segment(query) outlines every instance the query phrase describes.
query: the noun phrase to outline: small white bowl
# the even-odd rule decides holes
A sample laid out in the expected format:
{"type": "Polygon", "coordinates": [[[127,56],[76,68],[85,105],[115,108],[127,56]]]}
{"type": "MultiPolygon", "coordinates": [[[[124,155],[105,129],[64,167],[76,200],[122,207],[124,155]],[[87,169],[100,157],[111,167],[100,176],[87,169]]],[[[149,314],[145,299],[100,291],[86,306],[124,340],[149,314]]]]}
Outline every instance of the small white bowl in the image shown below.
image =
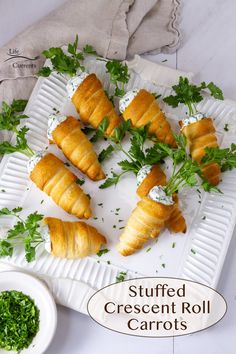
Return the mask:
{"type": "MultiPolygon", "coordinates": [[[[34,300],[36,305],[40,311],[40,317],[39,330],[31,344],[28,348],[21,351],[21,354],[41,354],[45,352],[49,345],[55,333],[56,328],[57,324],[57,311],[55,303],[53,298],[51,294],[45,285],[39,280],[28,274],[22,272],[14,271],[5,271],[0,273],[0,292],[8,290],[13,290],[20,291],[34,300]]],[[[9,354],[14,352],[0,349],[0,354],[9,354]]]]}

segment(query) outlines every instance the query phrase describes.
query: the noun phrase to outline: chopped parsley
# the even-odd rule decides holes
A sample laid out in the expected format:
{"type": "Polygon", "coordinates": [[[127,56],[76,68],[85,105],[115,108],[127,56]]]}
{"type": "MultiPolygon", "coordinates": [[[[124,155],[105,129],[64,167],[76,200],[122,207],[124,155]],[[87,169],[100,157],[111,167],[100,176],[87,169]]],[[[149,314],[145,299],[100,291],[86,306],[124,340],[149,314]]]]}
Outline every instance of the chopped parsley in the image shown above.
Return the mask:
{"type": "Polygon", "coordinates": [[[101,250],[97,253],[98,258],[99,257],[100,257],[105,254],[109,252],[111,250],[107,249],[103,249],[101,250]]]}
{"type": "Polygon", "coordinates": [[[125,280],[127,273],[125,272],[120,272],[116,277],[116,283],[121,282],[123,282],[125,280]]]}
{"type": "Polygon", "coordinates": [[[229,130],[229,124],[225,124],[224,129],[227,133],[229,130]]]}
{"type": "Polygon", "coordinates": [[[76,184],[81,185],[83,185],[85,182],[85,180],[77,178],[76,183],[76,184]]]}
{"type": "Polygon", "coordinates": [[[0,293],[0,324],[1,328],[0,335],[0,348],[4,349],[8,351],[12,350],[18,353],[23,349],[28,348],[39,329],[39,311],[34,302],[30,297],[18,291],[12,290],[10,291],[4,291],[0,293]]]}

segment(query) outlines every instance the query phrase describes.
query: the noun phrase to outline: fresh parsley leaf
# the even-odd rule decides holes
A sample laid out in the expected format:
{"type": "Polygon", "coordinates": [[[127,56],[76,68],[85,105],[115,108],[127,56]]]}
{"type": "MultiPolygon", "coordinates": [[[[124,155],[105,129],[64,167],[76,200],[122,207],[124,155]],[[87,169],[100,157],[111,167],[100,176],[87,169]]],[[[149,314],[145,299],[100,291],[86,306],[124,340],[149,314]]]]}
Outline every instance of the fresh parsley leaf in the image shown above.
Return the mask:
{"type": "Polygon", "coordinates": [[[11,244],[10,242],[9,244],[9,242],[5,240],[1,240],[0,243],[0,257],[12,256],[13,252],[13,248],[11,244]]]}
{"type": "Polygon", "coordinates": [[[7,215],[14,215],[22,211],[22,208],[20,207],[16,207],[18,208],[15,208],[11,210],[8,208],[4,208],[0,209],[0,216],[7,215]]]}
{"type": "Polygon", "coordinates": [[[128,83],[130,76],[128,70],[128,66],[120,61],[115,59],[114,59],[106,61],[106,65],[107,73],[108,73],[110,77],[110,81],[116,86],[115,89],[115,95],[119,97],[121,97],[125,94],[124,85],[128,83]]]}
{"type": "MultiPolygon", "coordinates": [[[[57,71],[63,74],[68,74],[66,75],[72,76],[76,75],[78,70],[85,71],[84,67],[82,63],[84,59],[84,56],[82,52],[78,52],[78,36],[77,34],[74,43],[69,43],[67,49],[69,56],[59,47],[52,47],[47,50],[45,50],[41,53],[48,59],[50,59],[52,66],[53,70],[57,71]]],[[[49,67],[46,67],[41,69],[38,73],[39,76],[49,76],[52,71],[49,67]]]]}
{"type": "Polygon", "coordinates": [[[7,141],[2,141],[4,142],[0,143],[0,155],[9,154],[16,152],[19,152],[24,154],[29,157],[30,157],[34,154],[27,144],[26,133],[27,133],[29,129],[25,127],[23,127],[18,131],[17,132],[16,139],[16,143],[17,144],[13,145],[7,141]]]}
{"type": "Polygon", "coordinates": [[[224,100],[224,98],[222,90],[218,87],[212,82],[210,82],[206,87],[210,92],[211,96],[212,96],[216,99],[220,100],[224,100]]]}
{"type": "Polygon", "coordinates": [[[202,185],[201,185],[204,190],[208,192],[210,192],[221,193],[222,195],[222,191],[217,187],[212,185],[207,181],[203,181],[202,185]]]}
{"type": "Polygon", "coordinates": [[[49,77],[52,72],[52,69],[49,67],[45,67],[41,68],[38,72],[38,76],[47,77],[49,77]]]}
{"type": "Polygon", "coordinates": [[[130,172],[135,172],[133,173],[137,174],[140,168],[140,166],[134,161],[123,160],[123,161],[118,162],[118,164],[122,169],[123,171],[130,172]]]}
{"type": "Polygon", "coordinates": [[[154,165],[159,163],[163,163],[164,159],[167,155],[164,151],[159,150],[156,145],[155,145],[150,148],[147,148],[145,151],[145,156],[143,162],[144,165],[154,165]]]}
{"type": "Polygon", "coordinates": [[[41,235],[38,230],[40,226],[39,222],[43,219],[43,215],[39,214],[36,212],[29,215],[26,220],[22,220],[18,213],[23,209],[19,207],[11,210],[7,208],[0,209],[0,215],[14,215],[18,220],[14,226],[8,230],[6,239],[1,241],[0,246],[0,256],[12,255],[14,247],[20,243],[24,244],[25,254],[26,260],[29,262],[34,261],[36,253],[36,248],[44,241],[41,235]]]}
{"type": "Polygon", "coordinates": [[[173,90],[174,90],[175,94],[164,98],[164,102],[166,103],[174,108],[181,104],[185,104],[188,108],[190,115],[197,112],[195,104],[199,103],[203,98],[202,94],[202,90],[208,89],[210,93],[214,98],[223,100],[223,94],[220,88],[218,88],[212,81],[207,85],[204,81],[198,86],[194,84],[190,84],[188,78],[180,77],[177,85],[172,86],[173,90]]]}
{"type": "Polygon", "coordinates": [[[113,185],[116,185],[119,181],[119,180],[123,173],[118,175],[114,172],[112,172],[112,177],[107,178],[103,184],[99,186],[100,189],[104,189],[109,187],[113,185]]]}
{"type": "Polygon", "coordinates": [[[230,170],[236,168],[236,144],[232,143],[234,144],[231,144],[230,148],[226,148],[222,149],[218,147],[212,148],[207,148],[205,149],[206,153],[203,158],[202,161],[203,164],[217,163],[221,168],[222,172],[230,170]]]}
{"type": "Polygon", "coordinates": [[[94,48],[93,47],[93,46],[86,44],[88,45],[85,45],[83,49],[83,53],[97,56],[98,55],[94,48]]]}
{"type": "Polygon", "coordinates": [[[16,132],[16,128],[20,123],[21,119],[24,119],[29,117],[27,115],[19,114],[17,113],[23,112],[25,108],[28,101],[26,100],[20,99],[18,100],[13,100],[12,104],[10,105],[3,101],[2,104],[2,111],[0,114],[0,130],[5,130],[12,131],[16,132]]]}
{"type": "Polygon", "coordinates": [[[122,121],[118,127],[116,127],[111,138],[110,137],[111,141],[112,141],[117,144],[121,142],[123,139],[127,131],[128,132],[130,130],[131,124],[131,120],[127,120],[129,121],[122,121]]]}
{"type": "Polygon", "coordinates": [[[85,127],[81,129],[83,133],[87,135],[95,131],[95,129],[91,127],[86,127],[88,126],[85,127]]]}
{"type": "Polygon", "coordinates": [[[114,147],[111,145],[110,145],[105,149],[104,149],[99,153],[98,158],[98,159],[100,163],[104,161],[105,159],[109,158],[113,151],[114,151],[114,147]]]}
{"type": "Polygon", "coordinates": [[[102,121],[99,125],[95,133],[90,140],[91,142],[95,142],[102,137],[104,137],[106,133],[106,131],[109,125],[109,121],[108,117],[104,117],[102,121]]]}

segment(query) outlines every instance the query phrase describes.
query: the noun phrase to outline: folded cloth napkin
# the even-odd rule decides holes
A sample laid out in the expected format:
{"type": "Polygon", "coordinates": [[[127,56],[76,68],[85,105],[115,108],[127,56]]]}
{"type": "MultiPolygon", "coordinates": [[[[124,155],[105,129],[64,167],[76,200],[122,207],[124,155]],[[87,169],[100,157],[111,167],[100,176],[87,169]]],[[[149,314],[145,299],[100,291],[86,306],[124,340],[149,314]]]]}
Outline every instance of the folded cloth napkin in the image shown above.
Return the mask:
{"type": "MultiPolygon", "coordinates": [[[[56,302],[80,312],[87,313],[86,306],[89,299],[96,290],[87,284],[75,279],[74,280],[67,278],[53,278],[45,274],[37,273],[37,269],[33,269],[29,268],[23,270],[37,276],[46,283],[53,295],[56,302]]],[[[133,60],[127,62],[128,67],[143,78],[143,80],[150,81],[155,84],[170,87],[177,82],[180,76],[184,76],[192,80],[193,74],[184,72],[170,68],[166,66],[154,63],[142,58],[137,55],[133,60]]],[[[6,264],[3,258],[0,264],[0,271],[16,270],[20,270],[18,266],[17,268],[13,263],[9,264],[10,260],[6,264]]],[[[128,277],[132,277],[132,275],[128,273],[128,277]]],[[[137,273],[133,277],[137,277],[137,273]]]]}
{"type": "Polygon", "coordinates": [[[69,0],[62,6],[17,36],[0,50],[0,101],[10,101],[14,98],[28,98],[36,81],[37,73],[42,66],[45,59],[40,55],[43,50],[53,46],[61,46],[75,40],[75,35],[79,34],[79,46],[82,47],[88,43],[94,46],[98,53],[104,57],[121,59],[146,52],[170,52],[176,50],[180,42],[180,34],[178,28],[179,0],[97,0],[69,0]]]}

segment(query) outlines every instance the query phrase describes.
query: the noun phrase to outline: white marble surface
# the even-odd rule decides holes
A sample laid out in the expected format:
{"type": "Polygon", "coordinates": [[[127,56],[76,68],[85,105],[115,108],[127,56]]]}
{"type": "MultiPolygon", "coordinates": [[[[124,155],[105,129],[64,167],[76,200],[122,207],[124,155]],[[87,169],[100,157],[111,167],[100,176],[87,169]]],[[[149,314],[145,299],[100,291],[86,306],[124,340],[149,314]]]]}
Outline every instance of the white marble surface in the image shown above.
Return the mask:
{"type": "MultiPolygon", "coordinates": [[[[88,354],[92,353],[105,354],[116,354],[120,353],[133,354],[147,353],[152,354],[234,354],[236,350],[236,284],[235,280],[236,264],[235,252],[236,248],[236,233],[234,233],[219,284],[218,289],[226,298],[228,305],[228,312],[222,321],[208,330],[192,335],[175,338],[174,343],[172,339],[151,339],[131,337],[115,333],[107,330],[93,322],[89,317],[62,307],[58,307],[58,326],[56,336],[45,354],[88,354]]],[[[234,45],[236,34],[236,23],[235,19],[236,7],[236,0],[184,0],[184,6],[182,12],[183,45],[175,55],[146,56],[151,60],[159,62],[167,58],[166,65],[189,71],[195,72],[197,81],[213,81],[222,87],[227,98],[236,99],[236,68],[235,61],[236,49],[234,45]]],[[[66,0],[0,0],[0,47],[15,35],[65,1],[66,0]]]]}

